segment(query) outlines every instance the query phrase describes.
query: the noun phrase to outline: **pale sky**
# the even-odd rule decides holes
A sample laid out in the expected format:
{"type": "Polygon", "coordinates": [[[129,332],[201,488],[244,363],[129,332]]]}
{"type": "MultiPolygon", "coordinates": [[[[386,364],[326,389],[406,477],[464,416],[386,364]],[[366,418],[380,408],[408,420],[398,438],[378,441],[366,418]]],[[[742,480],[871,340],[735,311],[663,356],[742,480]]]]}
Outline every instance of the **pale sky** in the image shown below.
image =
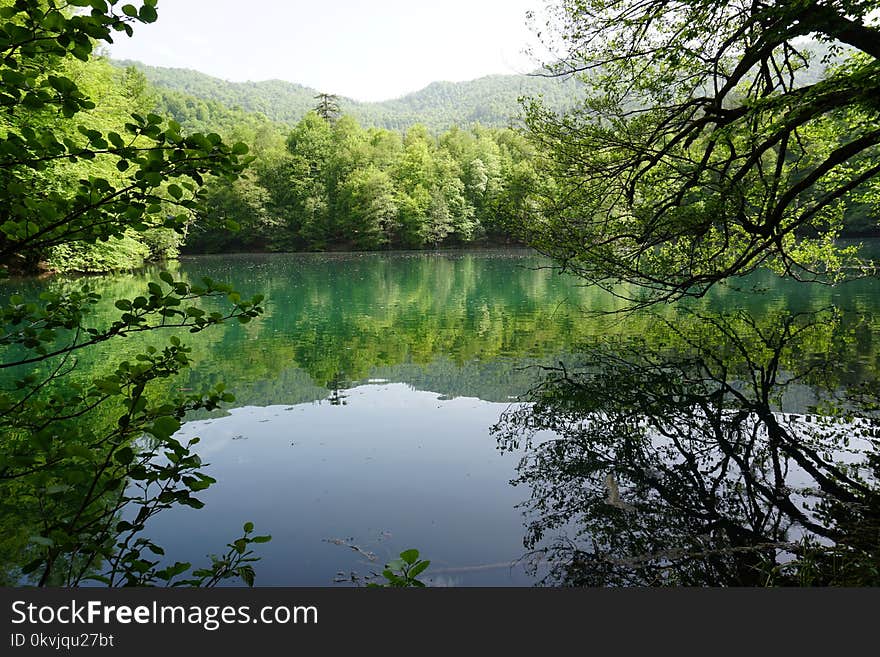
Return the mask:
{"type": "Polygon", "coordinates": [[[522,52],[536,40],[526,25],[525,11],[542,7],[545,0],[258,0],[159,0],[159,20],[151,25],[136,25],[133,39],[119,32],[109,52],[114,58],[138,60],[149,65],[188,68],[233,81],[282,79],[360,100],[387,100],[417,90],[436,80],[464,81],[495,73],[508,74],[530,72],[538,64],[522,52]]]}

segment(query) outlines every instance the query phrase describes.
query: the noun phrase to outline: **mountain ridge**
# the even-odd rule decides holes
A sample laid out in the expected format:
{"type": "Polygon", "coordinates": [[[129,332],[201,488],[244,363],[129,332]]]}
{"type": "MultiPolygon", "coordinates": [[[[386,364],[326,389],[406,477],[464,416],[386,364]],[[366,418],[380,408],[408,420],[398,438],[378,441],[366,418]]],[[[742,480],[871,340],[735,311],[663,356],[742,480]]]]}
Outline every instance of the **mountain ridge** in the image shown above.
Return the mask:
{"type": "MultiPolygon", "coordinates": [[[[565,110],[577,101],[581,87],[577,81],[518,74],[490,74],[464,82],[434,81],[417,91],[384,101],[360,101],[340,95],[340,108],[344,113],[353,115],[363,126],[393,129],[405,129],[417,123],[423,124],[433,131],[442,132],[454,126],[465,127],[478,123],[490,127],[502,127],[516,122],[520,110],[519,97],[543,95],[548,106],[565,110]]],[[[153,86],[161,90],[187,94],[205,100],[218,102],[229,108],[262,114],[271,121],[293,125],[315,106],[314,96],[321,91],[298,83],[276,79],[258,81],[234,82],[186,68],[150,66],[134,60],[111,60],[112,64],[119,67],[132,66],[142,72],[153,86]]]]}

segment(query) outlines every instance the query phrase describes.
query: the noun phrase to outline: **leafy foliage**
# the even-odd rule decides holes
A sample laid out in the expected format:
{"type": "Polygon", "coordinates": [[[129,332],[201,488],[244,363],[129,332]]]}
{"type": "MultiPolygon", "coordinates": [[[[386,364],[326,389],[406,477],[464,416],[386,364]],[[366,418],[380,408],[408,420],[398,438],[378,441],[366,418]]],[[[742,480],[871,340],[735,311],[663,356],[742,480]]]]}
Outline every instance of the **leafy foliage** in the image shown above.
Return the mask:
{"type": "Polygon", "coordinates": [[[871,23],[877,2],[730,3],[652,0],[648,2],[566,2],[553,9],[546,34],[561,56],[548,70],[555,75],[579,75],[588,87],[587,101],[577,110],[562,115],[536,101],[528,106],[527,122],[533,139],[547,155],[554,186],[548,190],[545,220],[527,228],[535,244],[570,270],[611,291],[618,280],[637,284],[638,292],[626,298],[635,305],[701,294],[719,281],[765,266],[797,278],[833,282],[863,268],[852,249],[836,248],[834,241],[842,229],[846,203],[857,203],[875,185],[880,169],[878,30],[871,23]],[[847,54],[841,63],[824,69],[811,55],[806,39],[809,34],[829,45],[831,54],[847,54]]]}
{"type": "Polygon", "coordinates": [[[350,115],[330,122],[311,112],[298,123],[287,137],[287,153],[279,157],[274,151],[256,162],[256,177],[243,177],[237,185],[212,185],[207,212],[191,227],[185,248],[191,251],[339,249],[365,250],[394,247],[418,248],[486,241],[510,241],[510,220],[532,215],[531,186],[536,177],[531,146],[513,130],[477,128],[467,132],[455,128],[435,139],[423,126],[414,126],[404,135],[386,130],[361,128],[350,115]],[[229,231],[230,225],[243,227],[238,235],[229,231]]]}
{"type": "MultiPolygon", "coordinates": [[[[250,536],[252,526],[206,569],[196,570],[188,581],[172,582],[190,566],[163,568],[144,554],[162,555],[162,550],[142,535],[147,519],[174,505],[202,506],[194,494],[213,484],[197,454],[173,437],[188,412],[214,409],[233,398],[220,385],[207,393],[166,398],[154,395],[157,382],[173,377],[190,365],[189,350],[175,335],[164,348],[149,347],[132,359],[118,362],[109,374],[83,383],[72,378],[79,352],[138,333],[182,329],[196,333],[230,319],[247,322],[263,313],[260,296],[246,301],[230,287],[210,280],[194,286],[165,272],[139,296],[115,300],[116,318],[107,323],[89,321],[101,298],[86,284],[59,292],[45,292],[36,300],[13,295],[0,310],[0,373],[0,481],[3,518],[13,515],[29,537],[17,546],[28,561],[18,572],[4,573],[10,584],[33,578],[38,584],[75,585],[92,578],[110,585],[144,585],[157,582],[211,585],[233,576],[254,582],[248,545],[268,539],[250,536]],[[222,298],[227,310],[207,312],[198,303],[222,298]]],[[[120,131],[103,129],[92,83],[101,80],[101,66],[89,68],[91,52],[98,41],[112,42],[112,32],[132,33],[132,24],[156,21],[156,0],[145,0],[140,7],[108,1],[3,0],[0,4],[0,75],[4,82],[0,102],[3,112],[0,128],[0,267],[3,273],[31,271],[53,251],[69,258],[80,248],[103,243],[159,244],[156,228],[183,233],[192,213],[201,208],[205,178],[234,180],[249,162],[245,144],[226,145],[216,133],[183,135],[179,125],[151,113],[132,112],[120,131]]],[[[133,109],[144,100],[142,80],[129,74],[126,94],[105,94],[109,111],[116,101],[133,109]]]]}
{"type": "Polygon", "coordinates": [[[399,558],[392,561],[385,565],[382,574],[386,581],[382,584],[371,582],[366,585],[371,588],[424,588],[425,584],[417,577],[427,569],[431,562],[419,559],[419,551],[415,549],[409,549],[400,553],[399,558]]]}
{"type": "MultiPolygon", "coordinates": [[[[152,114],[132,113],[120,130],[101,130],[72,121],[97,107],[67,72],[67,54],[87,62],[95,39],[111,40],[111,30],[130,32],[132,23],[155,21],[154,3],[146,3],[137,11],[130,5],[116,13],[112,2],[106,12],[94,7],[92,14],[72,13],[53,2],[13,2],[1,9],[6,20],[1,37],[4,89],[0,104],[5,109],[0,171],[6,192],[0,206],[0,265],[5,270],[27,271],[34,269],[52,247],[74,243],[92,244],[125,237],[128,231],[142,232],[159,227],[181,232],[200,199],[200,187],[206,176],[235,178],[247,164],[245,144],[226,146],[217,134],[181,134],[179,125],[152,114]]],[[[76,2],[73,6],[91,6],[86,2],[76,2]]]]}

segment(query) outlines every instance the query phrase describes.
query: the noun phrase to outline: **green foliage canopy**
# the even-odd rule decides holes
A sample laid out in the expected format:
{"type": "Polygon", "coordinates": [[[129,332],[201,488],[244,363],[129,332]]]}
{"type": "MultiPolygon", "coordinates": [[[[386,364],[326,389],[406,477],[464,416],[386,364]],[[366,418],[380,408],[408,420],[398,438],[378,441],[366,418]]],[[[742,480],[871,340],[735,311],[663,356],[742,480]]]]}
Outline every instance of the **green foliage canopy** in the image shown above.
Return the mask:
{"type": "Polygon", "coordinates": [[[861,267],[851,250],[838,250],[833,241],[841,230],[845,205],[876,189],[880,165],[880,34],[870,17],[878,2],[795,2],[777,3],[637,0],[622,2],[564,2],[552,9],[548,23],[548,44],[563,54],[549,69],[550,75],[580,75],[589,88],[588,99],[578,110],[561,115],[535,101],[528,106],[527,122],[533,138],[547,154],[555,186],[549,190],[544,221],[526,228],[537,247],[588,280],[614,290],[615,282],[626,281],[640,286],[628,300],[638,305],[702,294],[717,282],[765,266],[802,279],[833,281],[845,276],[849,267],[861,267]],[[832,53],[849,52],[844,61],[817,76],[806,43],[808,35],[830,45],[832,53]]]}
{"type": "MultiPolygon", "coordinates": [[[[59,293],[45,292],[36,300],[12,294],[0,312],[0,525],[7,531],[0,549],[5,557],[1,580],[16,585],[32,577],[37,584],[74,585],[90,579],[113,585],[183,584],[210,585],[233,576],[253,583],[250,545],[269,539],[252,535],[250,523],[225,554],[183,580],[191,564],[161,565],[162,549],[142,535],[146,522],[159,511],[175,505],[202,506],[194,494],[213,484],[191,446],[173,438],[187,412],[216,407],[233,399],[220,385],[209,392],[162,399],[154,396],[156,382],[172,377],[190,365],[189,350],[175,335],[163,349],[151,346],[134,358],[116,363],[109,374],[80,384],[70,377],[76,366],[76,354],[130,334],[184,328],[196,333],[230,318],[245,323],[262,313],[259,296],[247,301],[228,286],[208,280],[194,286],[165,272],[139,296],[115,300],[116,317],[105,323],[90,314],[101,298],[85,283],[59,293]],[[222,311],[207,312],[196,305],[207,298],[219,298],[227,304],[222,311]],[[122,512],[135,508],[123,521],[122,512]]],[[[248,163],[245,144],[225,145],[217,133],[182,135],[180,126],[151,113],[132,112],[122,131],[104,130],[96,111],[93,69],[78,67],[73,58],[88,65],[96,42],[112,42],[112,32],[132,33],[132,24],[156,21],[156,0],[144,0],[140,7],[111,0],[0,0],[0,109],[0,274],[32,270],[55,248],[127,239],[158,226],[180,232],[201,204],[206,177],[234,180],[248,163]]],[[[130,79],[131,109],[138,110],[138,79],[130,79]]],[[[106,97],[126,103],[124,93],[106,97]]],[[[110,102],[101,109],[116,112],[110,102]]]]}
{"type": "Polygon", "coordinates": [[[288,133],[285,152],[270,151],[257,158],[252,176],[243,176],[232,187],[221,179],[210,187],[207,208],[190,228],[185,249],[196,252],[234,251],[367,250],[390,248],[431,248],[481,242],[511,241],[510,216],[527,217],[533,212],[532,189],[536,176],[532,146],[514,130],[476,127],[469,131],[453,129],[435,138],[424,126],[414,125],[405,134],[377,128],[365,129],[349,114],[330,121],[311,111],[288,133]],[[228,230],[230,222],[243,228],[238,234],[228,230]]]}
{"type": "Polygon", "coordinates": [[[158,226],[181,231],[200,201],[200,187],[206,176],[235,178],[247,163],[247,146],[239,144],[229,147],[214,133],[182,136],[179,125],[152,114],[133,113],[120,132],[104,132],[82,123],[71,129],[78,114],[95,109],[95,104],[75,81],[64,74],[68,55],[87,62],[95,40],[112,41],[111,31],[132,32],[131,23],[151,23],[157,18],[153,0],[136,9],[128,4],[117,11],[114,3],[77,1],[63,4],[33,0],[5,4],[0,10],[5,21],[0,32],[3,90],[0,99],[4,112],[0,150],[0,179],[6,192],[0,201],[0,266],[5,270],[32,271],[51,247],[78,242],[91,243],[124,237],[129,228],[139,232],[158,226]],[[74,163],[100,161],[110,165],[76,171],[82,176],[62,187],[51,183],[62,168],[74,163]],[[68,6],[92,8],[89,14],[69,10],[68,6]]]}

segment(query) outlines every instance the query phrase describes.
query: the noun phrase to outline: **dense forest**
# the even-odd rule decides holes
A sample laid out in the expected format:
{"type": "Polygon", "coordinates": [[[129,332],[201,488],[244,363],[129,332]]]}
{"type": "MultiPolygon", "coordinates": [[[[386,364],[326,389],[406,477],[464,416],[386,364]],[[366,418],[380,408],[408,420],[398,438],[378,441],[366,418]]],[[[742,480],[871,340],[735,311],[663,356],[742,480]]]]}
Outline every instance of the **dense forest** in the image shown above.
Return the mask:
{"type": "MultiPolygon", "coordinates": [[[[132,114],[170,117],[180,131],[201,133],[248,145],[251,167],[234,182],[208,177],[198,205],[174,231],[157,218],[147,231],[126,231],[105,241],[70,241],[47,248],[35,262],[18,263],[15,268],[94,272],[133,268],[188,252],[410,249],[518,243],[567,175],[543,166],[540,143],[515,126],[522,96],[541,97],[544,110],[559,114],[576,103],[583,90],[580,82],[535,76],[492,76],[465,83],[435,83],[419,92],[382,103],[360,103],[285,82],[231,83],[189,70],[151,67],[131,62],[115,62],[97,54],[63,63],[63,71],[85,89],[99,108],[86,112],[98,130],[123,134],[132,114]],[[321,97],[333,99],[332,111],[320,107],[321,97]]],[[[35,174],[39,188],[73,187],[85,174],[118,183],[127,179],[127,169],[81,158],[77,163],[57,162],[35,174]]],[[[855,197],[845,207],[844,234],[873,234],[876,223],[870,205],[855,197]]],[[[62,128],[72,140],[85,135],[69,123],[62,128]]],[[[814,67],[799,73],[804,85],[817,75],[814,67]]],[[[817,46],[814,58],[825,62],[828,53],[817,46]]]]}
{"type": "MultiPolygon", "coordinates": [[[[91,129],[116,133],[116,138],[125,133],[124,125],[131,121],[132,112],[145,116],[153,109],[153,97],[143,76],[133,71],[119,71],[100,58],[92,58],[85,61],[71,58],[57,63],[50,78],[63,87],[62,76],[74,81],[83,90],[83,94],[95,99],[95,107],[84,110],[81,118],[91,129]]],[[[78,239],[48,246],[24,261],[12,254],[6,260],[13,270],[31,270],[38,264],[33,260],[43,260],[43,268],[92,271],[109,270],[136,266],[144,261],[165,259],[176,255],[179,240],[173,231],[156,224],[143,232],[125,230],[105,243],[97,244],[78,239]]],[[[83,158],[76,161],[54,160],[32,171],[26,185],[44,195],[60,194],[76,189],[80,180],[92,176],[102,179],[121,180],[127,178],[126,167],[90,158],[83,158]]],[[[42,132],[51,130],[59,134],[60,140],[73,146],[88,143],[89,133],[51,108],[43,111],[0,114],[0,133],[6,138],[14,129],[36,137],[42,132]]],[[[15,192],[21,183],[8,179],[4,181],[10,191],[15,192]]],[[[4,239],[11,241],[17,236],[4,224],[4,239]]]]}
{"type": "MultiPolygon", "coordinates": [[[[232,185],[210,185],[208,211],[189,226],[184,249],[191,253],[237,250],[326,250],[433,247],[490,241],[505,243],[512,241],[511,219],[528,215],[531,191],[537,188],[534,149],[520,133],[506,126],[517,109],[516,96],[524,87],[523,78],[498,76],[464,84],[433,84],[424,91],[387,104],[356,104],[344,99],[335,100],[332,112],[318,112],[320,95],[297,85],[277,82],[234,84],[190,71],[139,66],[124,69],[127,76],[143,76],[155,83],[152,94],[156,113],[173,117],[184,129],[219,133],[224,137],[249,143],[256,160],[250,172],[232,185]],[[437,127],[450,123],[437,113],[463,111],[470,107],[492,107],[501,104],[486,126],[456,116],[454,126],[438,134],[437,127]],[[396,103],[405,109],[388,121],[374,119],[396,103]],[[391,130],[382,124],[407,126],[405,130],[391,130]]],[[[548,81],[537,78],[531,89],[541,89],[548,81]]]]}
{"type": "Polygon", "coordinates": [[[255,166],[233,186],[212,185],[209,190],[207,216],[190,227],[185,248],[200,251],[253,250],[295,250],[417,248],[467,244],[488,239],[504,242],[510,240],[510,219],[528,216],[536,175],[530,144],[519,134],[509,129],[475,128],[469,131],[453,129],[435,138],[423,126],[414,126],[404,134],[382,129],[364,129],[350,116],[329,120],[310,112],[288,133],[285,151],[259,149],[255,166]]]}
{"type": "MultiPolygon", "coordinates": [[[[247,173],[233,183],[225,179],[207,180],[199,212],[190,212],[184,225],[176,232],[158,222],[146,232],[129,231],[104,241],[75,241],[49,247],[36,262],[22,263],[15,268],[93,272],[126,269],[174,257],[180,252],[326,250],[435,247],[491,241],[509,244],[511,240],[510,218],[526,216],[537,177],[533,148],[519,132],[503,127],[454,127],[438,135],[428,125],[412,124],[404,131],[361,126],[355,116],[338,112],[320,117],[313,109],[319,102],[309,89],[299,101],[286,92],[297,87],[287,84],[283,97],[253,93],[251,107],[291,108],[291,114],[274,112],[279,119],[302,115],[296,123],[285,124],[239,106],[247,87],[226,84],[181,85],[207,98],[153,85],[139,67],[121,68],[100,55],[64,63],[64,72],[86,89],[99,107],[84,114],[99,130],[123,134],[131,116],[167,116],[180,131],[214,134],[232,142],[247,143],[253,162],[247,173]]],[[[57,162],[37,173],[38,186],[73,188],[83,176],[97,176],[112,182],[125,182],[128,174],[123,164],[107,166],[87,158],[74,163],[57,162]]],[[[496,92],[498,86],[488,79],[464,92],[481,99],[496,92]]],[[[85,135],[67,122],[62,129],[74,140],[85,135]]],[[[431,94],[412,100],[411,107],[433,102],[431,94]]],[[[209,77],[187,72],[186,80],[211,81],[209,77]]],[[[273,82],[258,88],[279,88],[273,82]]],[[[434,104],[435,109],[457,104],[434,104]]],[[[506,85],[513,95],[518,87],[506,85]]]]}
{"type": "MultiPolygon", "coordinates": [[[[492,75],[465,82],[434,82],[423,89],[395,99],[379,102],[362,102],[343,97],[338,101],[341,112],[353,116],[362,126],[398,130],[404,130],[416,124],[425,125],[434,135],[456,127],[465,128],[477,124],[490,127],[506,127],[522,113],[520,97],[541,96],[551,106],[562,112],[575,106],[583,93],[583,85],[575,78],[555,79],[537,75],[492,75]]],[[[213,101],[224,107],[262,114],[270,120],[284,124],[294,124],[315,107],[315,95],[322,91],[279,80],[252,82],[230,82],[188,69],[155,67],[128,60],[113,60],[113,64],[122,68],[136,67],[160,93],[213,101]]],[[[180,121],[189,117],[177,114],[174,107],[169,107],[173,117],[180,121]]]]}

